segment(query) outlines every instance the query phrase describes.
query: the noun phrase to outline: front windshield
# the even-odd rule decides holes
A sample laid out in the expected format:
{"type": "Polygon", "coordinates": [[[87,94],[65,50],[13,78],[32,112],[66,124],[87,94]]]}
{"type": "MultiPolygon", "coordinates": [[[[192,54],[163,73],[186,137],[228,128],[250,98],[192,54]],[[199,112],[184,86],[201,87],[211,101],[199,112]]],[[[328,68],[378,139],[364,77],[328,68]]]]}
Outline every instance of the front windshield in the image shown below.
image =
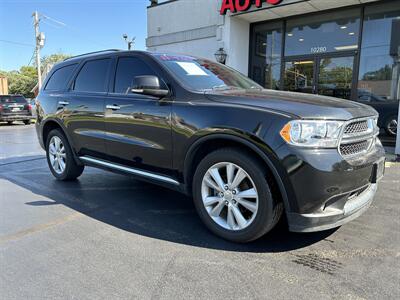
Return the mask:
{"type": "Polygon", "coordinates": [[[223,65],[210,60],[191,57],[189,56],[179,56],[160,54],[154,54],[155,57],[164,65],[186,86],[193,90],[201,91],[218,90],[254,89],[262,89],[262,87],[248,78],[238,72],[223,65]]]}

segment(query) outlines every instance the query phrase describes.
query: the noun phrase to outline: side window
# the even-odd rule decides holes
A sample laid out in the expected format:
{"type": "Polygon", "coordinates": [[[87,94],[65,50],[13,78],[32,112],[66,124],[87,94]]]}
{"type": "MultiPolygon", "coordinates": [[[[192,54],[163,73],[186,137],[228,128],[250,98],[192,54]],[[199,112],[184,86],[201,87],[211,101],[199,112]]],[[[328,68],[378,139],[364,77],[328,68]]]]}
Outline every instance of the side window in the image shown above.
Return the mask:
{"type": "Polygon", "coordinates": [[[126,94],[131,86],[133,79],[137,76],[148,75],[152,75],[156,76],[157,75],[145,62],[138,58],[134,57],[123,57],[118,59],[118,62],[116,72],[114,87],[114,93],[121,93],[126,94]]]}
{"type": "Polygon", "coordinates": [[[47,83],[45,87],[45,90],[60,90],[64,88],[67,84],[76,66],[76,64],[66,66],[58,69],[54,72],[47,83]]]}
{"type": "Polygon", "coordinates": [[[109,71],[110,59],[100,59],[86,62],[75,79],[74,86],[73,90],[83,92],[107,92],[107,77],[109,71]]]}

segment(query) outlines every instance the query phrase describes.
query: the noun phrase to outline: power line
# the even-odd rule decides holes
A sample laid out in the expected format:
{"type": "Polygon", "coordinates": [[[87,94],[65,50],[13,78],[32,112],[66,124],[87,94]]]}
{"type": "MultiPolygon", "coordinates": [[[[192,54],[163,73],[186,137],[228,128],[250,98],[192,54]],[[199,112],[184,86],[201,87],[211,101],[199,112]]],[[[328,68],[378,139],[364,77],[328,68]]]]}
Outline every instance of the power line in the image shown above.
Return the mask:
{"type": "Polygon", "coordinates": [[[34,45],[25,43],[17,42],[16,41],[4,40],[0,39],[0,42],[8,43],[13,44],[24,46],[30,47],[34,47],[34,45]]]}

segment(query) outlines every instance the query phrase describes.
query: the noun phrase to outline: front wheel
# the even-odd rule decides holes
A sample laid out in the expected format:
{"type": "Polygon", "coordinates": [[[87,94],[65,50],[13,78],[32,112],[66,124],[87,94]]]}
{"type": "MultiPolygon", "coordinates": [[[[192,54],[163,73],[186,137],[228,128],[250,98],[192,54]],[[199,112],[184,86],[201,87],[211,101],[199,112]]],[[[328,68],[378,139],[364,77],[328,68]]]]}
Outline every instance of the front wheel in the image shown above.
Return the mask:
{"type": "Polygon", "coordinates": [[[25,120],[22,122],[26,125],[32,124],[31,123],[31,121],[29,120],[25,120]]]}
{"type": "Polygon", "coordinates": [[[234,148],[226,148],[211,153],[201,161],[195,173],[193,181],[193,193],[196,209],[201,219],[212,232],[225,239],[236,242],[249,242],[258,238],[270,231],[277,223],[282,211],[282,204],[274,199],[271,192],[265,168],[248,154],[234,148]]]}
{"type": "Polygon", "coordinates": [[[389,117],[385,123],[385,131],[386,131],[388,135],[392,136],[396,136],[397,134],[398,121],[398,117],[396,115],[392,115],[394,116],[389,117]]]}
{"type": "Polygon", "coordinates": [[[77,164],[73,156],[72,150],[66,138],[62,132],[58,129],[53,129],[49,134],[47,140],[46,147],[46,151],[47,161],[50,169],[55,178],[62,181],[73,180],[80,176],[84,170],[84,166],[77,164]]]}

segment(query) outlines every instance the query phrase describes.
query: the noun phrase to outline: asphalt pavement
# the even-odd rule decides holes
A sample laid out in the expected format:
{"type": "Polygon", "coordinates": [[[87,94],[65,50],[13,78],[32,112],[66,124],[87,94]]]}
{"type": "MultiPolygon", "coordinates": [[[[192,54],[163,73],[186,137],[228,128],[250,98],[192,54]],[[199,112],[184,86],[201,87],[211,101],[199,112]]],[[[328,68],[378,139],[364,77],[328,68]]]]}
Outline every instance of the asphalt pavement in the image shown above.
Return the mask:
{"type": "Polygon", "coordinates": [[[318,233],[301,234],[289,233],[283,223],[268,235],[253,243],[242,245],[224,241],[207,231],[196,215],[191,199],[173,191],[119,175],[88,167],[78,181],[68,183],[55,181],[49,171],[41,149],[38,145],[33,126],[0,126],[0,299],[239,299],[400,299],[400,163],[387,163],[385,176],[381,183],[374,203],[366,213],[356,220],[337,229],[318,233]]]}

